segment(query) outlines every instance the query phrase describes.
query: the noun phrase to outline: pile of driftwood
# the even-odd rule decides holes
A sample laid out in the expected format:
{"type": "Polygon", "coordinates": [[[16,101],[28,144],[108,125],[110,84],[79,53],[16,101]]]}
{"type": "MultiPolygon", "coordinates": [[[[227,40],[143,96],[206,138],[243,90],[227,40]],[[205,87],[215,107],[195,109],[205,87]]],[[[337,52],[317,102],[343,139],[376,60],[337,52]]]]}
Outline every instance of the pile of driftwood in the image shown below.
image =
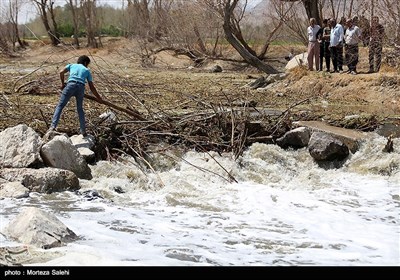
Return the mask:
{"type": "MultiPolygon", "coordinates": [[[[91,94],[85,95],[90,103],[90,110],[86,110],[89,133],[93,134],[98,141],[97,151],[98,159],[110,159],[123,153],[144,158],[149,149],[154,153],[159,146],[159,152],[176,147],[206,152],[213,151],[220,153],[227,152],[232,152],[236,158],[241,154],[245,148],[255,142],[273,143],[276,138],[280,136],[291,128],[292,108],[306,100],[298,103],[281,112],[277,111],[271,112],[256,107],[256,102],[243,100],[240,104],[232,102],[227,98],[223,104],[214,100],[202,99],[193,95],[182,98],[177,92],[177,101],[173,104],[166,104],[161,102],[163,97],[157,94],[157,87],[161,88],[165,85],[153,85],[139,84],[118,74],[97,72],[96,86],[103,95],[104,100],[100,102],[91,94]]],[[[30,73],[17,79],[14,83],[13,94],[24,95],[54,95],[60,90],[54,87],[59,85],[59,78],[55,75],[50,76],[45,74],[35,73],[30,73]]],[[[42,115],[41,119],[48,125],[56,103],[53,97],[53,103],[45,113],[43,107],[38,110],[42,115]]]]}
{"type": "MultiPolygon", "coordinates": [[[[99,141],[97,154],[101,154],[103,158],[109,158],[115,153],[123,152],[135,156],[144,158],[150,147],[152,153],[161,152],[176,147],[204,152],[213,151],[220,153],[231,152],[237,157],[242,154],[244,148],[255,142],[273,143],[275,138],[280,136],[291,128],[290,119],[290,110],[277,114],[266,114],[245,104],[241,106],[218,106],[206,100],[193,101],[191,105],[187,103],[183,106],[172,108],[155,108],[150,105],[144,106],[147,102],[140,97],[142,108],[134,107],[131,100],[124,100],[125,103],[106,100],[101,102],[111,110],[97,118],[92,120],[92,132],[99,141]]],[[[87,95],[86,97],[94,102],[98,102],[93,96],[87,95]]]]}

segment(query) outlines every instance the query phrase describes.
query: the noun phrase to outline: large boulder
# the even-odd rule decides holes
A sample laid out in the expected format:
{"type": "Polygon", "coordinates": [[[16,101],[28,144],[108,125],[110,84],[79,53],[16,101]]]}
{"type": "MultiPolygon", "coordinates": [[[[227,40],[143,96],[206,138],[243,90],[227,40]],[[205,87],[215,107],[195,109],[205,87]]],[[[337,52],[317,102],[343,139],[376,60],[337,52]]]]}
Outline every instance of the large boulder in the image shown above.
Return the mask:
{"type": "Polygon", "coordinates": [[[28,169],[30,168],[12,168],[8,169],[0,169],[0,178],[1,178],[10,182],[20,182],[23,186],[27,188],[31,191],[45,193],[49,193],[63,191],[74,191],[80,189],[79,180],[75,174],[71,171],[54,168],[28,169]]]}
{"type": "Polygon", "coordinates": [[[46,211],[32,207],[26,207],[10,223],[5,230],[7,236],[22,243],[36,246],[45,249],[63,246],[67,242],[77,239],[77,235],[60,221],[56,216],[46,211]]]}
{"type": "Polygon", "coordinates": [[[291,123],[296,127],[305,127],[309,129],[311,133],[316,132],[322,132],[330,135],[334,138],[345,144],[352,153],[354,153],[358,150],[361,143],[370,137],[370,135],[364,132],[338,127],[332,126],[323,122],[317,121],[298,121],[291,123]]]}
{"type": "Polygon", "coordinates": [[[41,155],[44,162],[47,166],[73,171],[79,178],[88,180],[92,179],[91,171],[87,163],[72,142],[68,137],[64,135],[59,135],[61,136],[56,136],[48,142],[42,146],[41,151],[41,155]]]}
{"type": "Polygon", "coordinates": [[[0,132],[0,167],[7,168],[11,167],[12,168],[30,167],[41,162],[40,153],[40,148],[42,144],[40,136],[31,128],[24,124],[21,124],[14,127],[8,128],[0,132]]]}
{"type": "Polygon", "coordinates": [[[86,148],[91,149],[93,148],[95,144],[95,140],[93,136],[89,135],[88,134],[85,138],[83,135],[79,134],[80,135],[74,135],[70,137],[70,139],[73,145],[77,148],[86,148]]]}
{"type": "Polygon", "coordinates": [[[299,66],[308,66],[308,59],[307,61],[308,54],[307,52],[296,55],[292,58],[291,59],[287,64],[285,67],[286,70],[289,70],[299,66]]]}
{"type": "Polygon", "coordinates": [[[310,155],[317,161],[323,161],[342,160],[346,158],[349,154],[349,149],[344,143],[337,139],[326,133],[320,132],[314,132],[311,137],[309,143],[308,147],[310,155]]]}
{"type": "Polygon", "coordinates": [[[302,148],[307,146],[309,142],[310,136],[310,131],[308,128],[304,127],[300,127],[295,129],[294,129],[287,132],[281,137],[276,140],[276,143],[281,147],[285,149],[289,147],[298,148],[302,148]]]}
{"type": "Polygon", "coordinates": [[[8,182],[6,183],[0,184],[0,199],[5,198],[24,198],[29,196],[29,191],[30,190],[25,187],[19,182],[8,182]]]}
{"type": "Polygon", "coordinates": [[[89,135],[87,137],[83,137],[80,133],[80,135],[74,135],[70,137],[70,139],[75,147],[83,158],[87,161],[85,162],[90,162],[94,161],[95,157],[95,153],[92,150],[95,144],[95,140],[93,136],[89,135]]]}

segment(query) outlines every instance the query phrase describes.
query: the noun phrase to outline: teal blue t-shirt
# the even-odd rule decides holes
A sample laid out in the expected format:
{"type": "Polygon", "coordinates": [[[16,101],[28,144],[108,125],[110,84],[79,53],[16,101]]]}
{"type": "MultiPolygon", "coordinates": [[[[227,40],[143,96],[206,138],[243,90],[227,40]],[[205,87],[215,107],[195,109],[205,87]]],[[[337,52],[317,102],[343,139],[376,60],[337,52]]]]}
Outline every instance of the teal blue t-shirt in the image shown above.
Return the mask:
{"type": "Polygon", "coordinates": [[[67,82],[72,81],[80,82],[84,84],[86,83],[86,80],[90,82],[93,81],[92,76],[89,69],[84,66],[85,65],[79,64],[68,64],[66,67],[66,68],[69,72],[69,77],[67,81],[67,82]]]}

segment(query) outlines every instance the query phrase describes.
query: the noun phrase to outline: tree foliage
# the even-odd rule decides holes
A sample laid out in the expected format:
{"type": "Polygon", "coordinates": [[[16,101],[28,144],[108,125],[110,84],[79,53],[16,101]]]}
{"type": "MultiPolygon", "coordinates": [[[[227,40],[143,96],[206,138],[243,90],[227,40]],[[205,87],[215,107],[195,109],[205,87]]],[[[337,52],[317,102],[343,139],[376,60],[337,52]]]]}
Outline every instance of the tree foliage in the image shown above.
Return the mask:
{"type": "Polygon", "coordinates": [[[372,0],[368,1],[356,0],[341,1],[337,0],[264,0],[250,11],[247,0],[121,0],[122,6],[99,5],[97,0],[64,0],[64,6],[55,6],[52,0],[2,0],[0,4],[2,11],[10,11],[7,17],[2,16],[1,29],[2,48],[15,45],[19,36],[33,36],[39,38],[46,34],[54,46],[67,37],[73,37],[75,45],[79,46],[79,37],[85,36],[86,44],[92,47],[101,47],[101,35],[123,36],[141,41],[142,56],[150,56],[161,49],[170,49],[187,55],[196,62],[200,62],[207,58],[222,58],[228,55],[228,49],[233,49],[241,56],[233,58],[239,62],[245,62],[265,72],[273,72],[268,66],[268,52],[270,44],[277,40],[284,40],[307,43],[306,29],[309,17],[314,17],[320,22],[325,18],[336,17],[334,18],[361,16],[368,18],[373,14],[380,16],[381,22],[385,27],[390,42],[400,43],[400,2],[396,0],[372,0]],[[29,1],[38,12],[38,17],[25,24],[27,28],[18,24],[18,14],[15,5],[21,1],[29,1]]]}

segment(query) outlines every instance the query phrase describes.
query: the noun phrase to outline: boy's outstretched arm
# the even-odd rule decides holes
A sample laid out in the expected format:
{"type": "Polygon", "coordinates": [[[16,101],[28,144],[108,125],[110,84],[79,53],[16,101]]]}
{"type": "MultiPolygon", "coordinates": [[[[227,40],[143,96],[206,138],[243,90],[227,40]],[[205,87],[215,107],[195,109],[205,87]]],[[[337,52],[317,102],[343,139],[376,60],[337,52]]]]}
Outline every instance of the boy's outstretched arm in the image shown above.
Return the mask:
{"type": "Polygon", "coordinates": [[[94,83],[89,81],[89,83],[88,81],[89,87],[91,91],[96,97],[99,101],[102,101],[102,97],[98,94],[96,87],[95,88],[94,83]]]}

